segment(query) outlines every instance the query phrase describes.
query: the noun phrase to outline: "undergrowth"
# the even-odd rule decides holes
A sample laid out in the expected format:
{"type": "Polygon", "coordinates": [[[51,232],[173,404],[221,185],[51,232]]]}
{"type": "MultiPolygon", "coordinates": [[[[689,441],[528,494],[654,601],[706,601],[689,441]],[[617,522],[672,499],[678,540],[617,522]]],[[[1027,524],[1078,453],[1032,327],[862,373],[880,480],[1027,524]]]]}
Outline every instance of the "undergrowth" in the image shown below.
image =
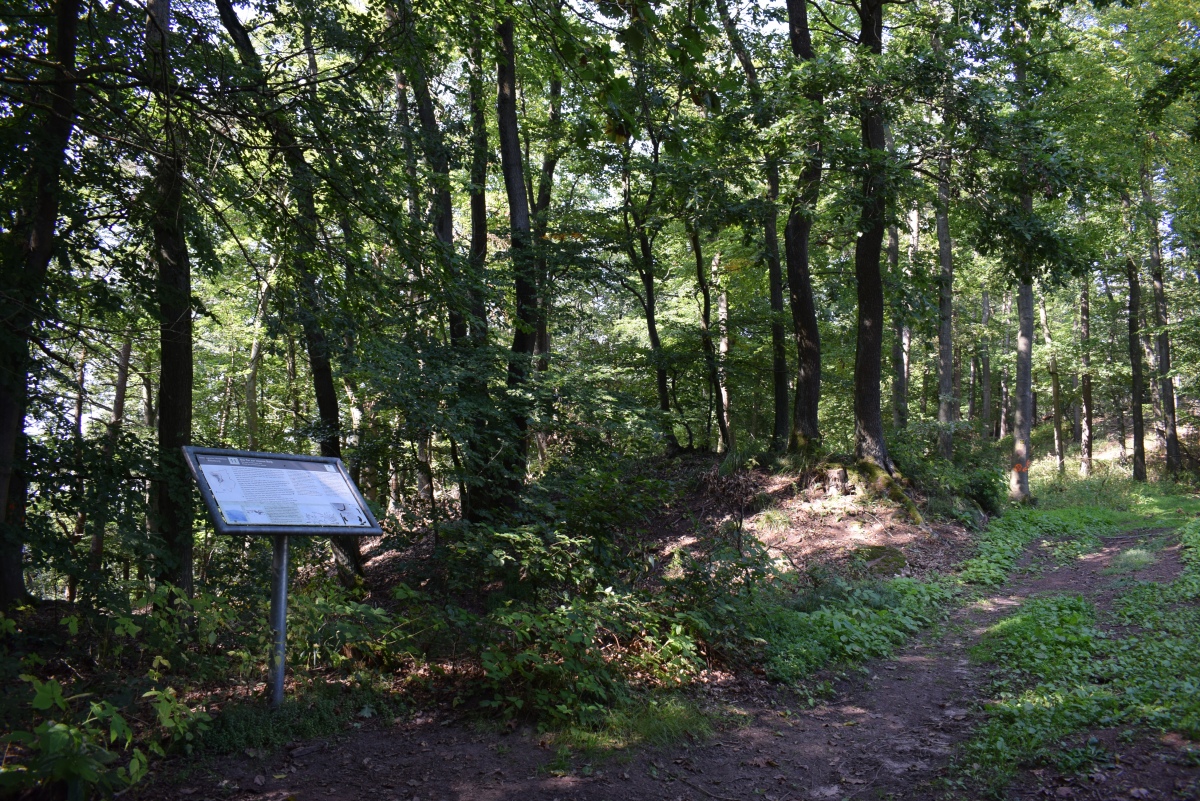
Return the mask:
{"type": "Polygon", "coordinates": [[[995,522],[979,535],[976,555],[964,563],[958,576],[965,582],[989,586],[1003,583],[1028,545],[1042,539],[1058,559],[1064,561],[1089,550],[1105,535],[1110,535],[1135,522],[1137,518],[1127,513],[1109,509],[1081,508],[1046,509],[1014,509],[995,522]]]}
{"type": "Polygon", "coordinates": [[[1098,615],[1093,605],[1078,597],[1058,596],[1031,599],[1015,614],[992,627],[972,655],[995,666],[995,702],[988,707],[988,719],[965,749],[961,762],[966,777],[997,797],[1021,765],[1047,762],[1065,770],[1082,770],[1105,755],[1094,746],[1085,760],[1064,741],[1070,735],[1099,728],[1139,726],[1179,732],[1189,739],[1200,739],[1200,606],[1200,521],[1191,521],[1182,530],[1184,573],[1171,583],[1135,582],[1117,597],[1112,614],[1098,615]],[[1128,628],[1132,633],[1110,636],[1103,627],[1109,623],[1128,628]]]}

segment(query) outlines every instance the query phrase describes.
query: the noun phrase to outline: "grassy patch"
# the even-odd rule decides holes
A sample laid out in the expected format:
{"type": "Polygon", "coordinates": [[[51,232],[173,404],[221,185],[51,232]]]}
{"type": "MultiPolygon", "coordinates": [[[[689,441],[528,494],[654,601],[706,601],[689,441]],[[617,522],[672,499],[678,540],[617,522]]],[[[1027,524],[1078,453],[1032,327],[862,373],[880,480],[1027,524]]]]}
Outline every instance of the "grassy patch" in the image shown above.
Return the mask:
{"type": "Polygon", "coordinates": [[[1109,566],[1101,572],[1107,575],[1135,572],[1146,568],[1157,562],[1157,556],[1149,549],[1142,547],[1136,547],[1121,552],[1115,556],[1109,566]]]}
{"type": "MultiPolygon", "coordinates": [[[[1190,739],[1200,738],[1200,563],[1200,521],[1194,521],[1182,530],[1185,568],[1183,575],[1171,583],[1138,582],[1118,597],[1113,614],[1097,620],[1097,612],[1082,598],[1060,596],[1030,600],[1015,614],[994,625],[971,653],[976,659],[996,665],[993,703],[988,706],[988,719],[965,749],[959,769],[983,790],[998,796],[1021,765],[1047,763],[1082,770],[1105,756],[1097,747],[1072,744],[1067,738],[1093,729],[1120,726],[1179,732],[1190,739]],[[1109,622],[1133,629],[1127,636],[1107,637],[1100,625],[1109,622]]],[[[1128,564],[1137,564],[1154,557],[1148,549],[1135,548],[1125,552],[1128,564]]]]}
{"type": "Polygon", "coordinates": [[[689,737],[698,740],[707,738],[713,732],[713,720],[711,715],[702,710],[693,702],[677,695],[661,695],[641,698],[639,702],[612,711],[594,725],[570,727],[552,733],[553,742],[588,759],[638,746],[666,746],[689,737]]]}
{"type": "Polygon", "coordinates": [[[948,586],[903,578],[881,582],[846,583],[838,581],[829,582],[810,591],[787,598],[777,596],[760,599],[747,611],[744,621],[748,633],[762,648],[762,663],[769,678],[793,684],[829,663],[849,663],[890,655],[895,647],[936,618],[952,594],[948,586]]]}
{"type": "Polygon", "coordinates": [[[1085,508],[1061,508],[1057,509],[1015,509],[991,524],[978,538],[978,549],[974,557],[966,561],[959,575],[960,579],[968,583],[994,586],[1003,583],[1030,542],[1042,540],[1057,560],[1066,561],[1096,547],[1100,537],[1112,534],[1137,522],[1138,518],[1130,513],[1109,509],[1085,508]]]}

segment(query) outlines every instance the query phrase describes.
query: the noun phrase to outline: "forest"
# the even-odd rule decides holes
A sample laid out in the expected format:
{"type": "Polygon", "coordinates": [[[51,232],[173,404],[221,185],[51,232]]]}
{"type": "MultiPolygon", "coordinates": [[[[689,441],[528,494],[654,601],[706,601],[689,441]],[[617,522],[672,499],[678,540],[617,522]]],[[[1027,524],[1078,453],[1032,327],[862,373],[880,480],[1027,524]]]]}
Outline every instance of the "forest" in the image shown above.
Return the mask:
{"type": "Polygon", "coordinates": [[[1200,220],[1200,9],[1187,0],[513,0],[460,5],[439,0],[4,0],[0,16],[0,798],[526,798],[974,798],[1035,797],[1189,798],[1200,789],[1200,392],[1200,220]],[[270,538],[217,535],[181,452],[184,445],[341,458],[385,535],[294,538],[286,703],[266,707],[270,538]],[[915,698],[936,709],[938,746],[923,756],[875,753],[866,708],[932,749],[915,698]],[[835,742],[810,727],[862,725],[835,742]]]}

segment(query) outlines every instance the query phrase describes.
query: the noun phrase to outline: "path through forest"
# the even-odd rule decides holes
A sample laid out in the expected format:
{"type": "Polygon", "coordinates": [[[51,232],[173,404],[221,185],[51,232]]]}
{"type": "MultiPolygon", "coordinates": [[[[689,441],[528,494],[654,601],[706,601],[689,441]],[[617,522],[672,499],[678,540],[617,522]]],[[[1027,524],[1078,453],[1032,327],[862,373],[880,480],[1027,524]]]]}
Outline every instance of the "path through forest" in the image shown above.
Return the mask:
{"type": "MultiPolygon", "coordinates": [[[[1102,608],[1113,598],[1120,579],[1103,571],[1122,549],[1164,532],[1147,530],[1106,539],[1101,550],[1060,567],[1031,548],[1010,584],[955,611],[939,629],[924,633],[890,659],[869,662],[863,674],[835,685],[831,699],[811,708],[791,691],[756,678],[731,677],[708,684],[701,694],[703,706],[728,710],[713,737],[665,748],[614,754],[587,763],[577,757],[568,765],[533,729],[517,728],[506,734],[484,733],[455,720],[425,716],[295,746],[277,754],[218,759],[172,781],[153,782],[141,798],[219,798],[285,801],[372,799],[421,801],[577,800],[768,799],[907,799],[975,797],[946,783],[955,751],[984,715],[989,669],[969,659],[968,650],[989,626],[1037,594],[1081,594],[1102,608]]],[[[1021,772],[1009,797],[1110,799],[1194,798],[1200,770],[1172,758],[1186,743],[1145,733],[1132,743],[1117,743],[1114,731],[1094,733],[1117,757],[1085,778],[1059,775],[1050,768],[1021,772]]],[[[1179,545],[1163,548],[1157,561],[1136,576],[1142,580],[1170,581],[1180,572],[1179,545]]]]}

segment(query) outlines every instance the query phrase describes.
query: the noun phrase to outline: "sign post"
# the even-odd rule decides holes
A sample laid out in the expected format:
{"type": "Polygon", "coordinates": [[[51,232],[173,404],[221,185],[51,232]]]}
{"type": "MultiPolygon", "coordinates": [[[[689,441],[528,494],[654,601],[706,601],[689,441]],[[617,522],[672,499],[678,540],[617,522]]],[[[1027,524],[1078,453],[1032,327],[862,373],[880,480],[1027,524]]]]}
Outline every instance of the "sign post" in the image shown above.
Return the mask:
{"type": "Polygon", "coordinates": [[[271,706],[277,707],[283,702],[286,659],[287,588],[289,565],[288,536],[296,535],[359,536],[382,535],[381,529],[339,458],[250,452],[186,446],[182,449],[218,535],[270,535],[273,539],[272,584],[269,622],[272,630],[269,689],[271,706]]]}

